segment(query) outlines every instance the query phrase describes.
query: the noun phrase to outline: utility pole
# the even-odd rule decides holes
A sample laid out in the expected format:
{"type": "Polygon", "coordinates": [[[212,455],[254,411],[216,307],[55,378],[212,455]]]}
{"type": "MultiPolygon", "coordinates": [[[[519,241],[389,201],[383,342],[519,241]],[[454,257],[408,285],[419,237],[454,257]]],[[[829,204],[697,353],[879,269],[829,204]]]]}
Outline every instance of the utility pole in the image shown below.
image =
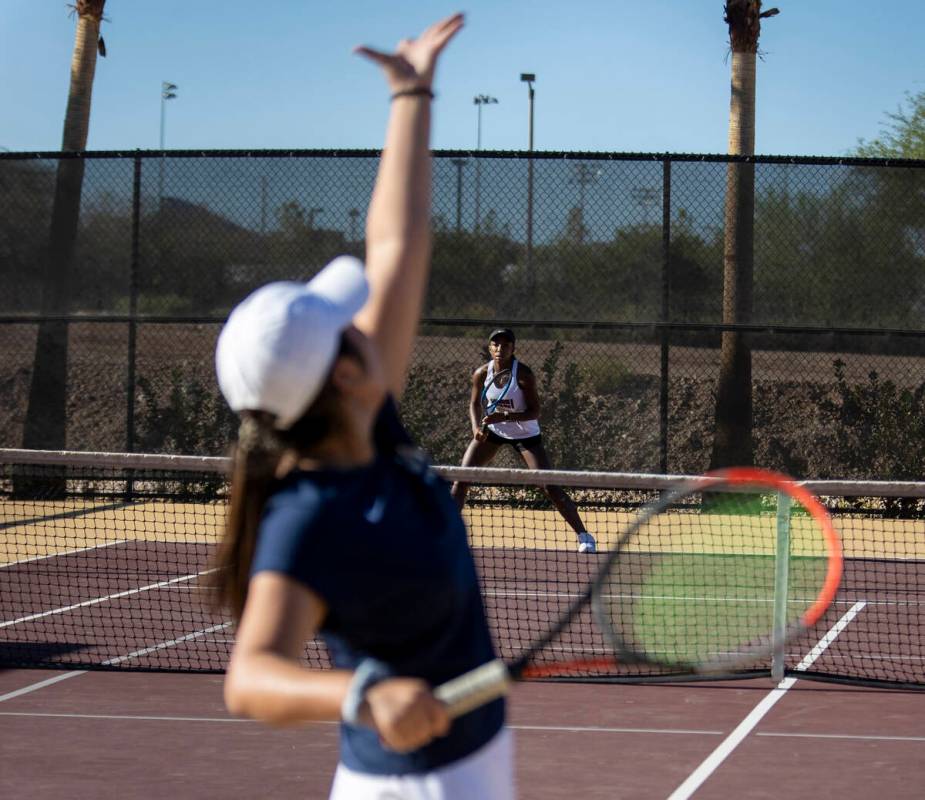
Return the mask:
{"type": "Polygon", "coordinates": [[[594,169],[583,163],[579,163],[575,165],[575,174],[571,182],[578,184],[579,188],[578,222],[577,231],[579,244],[583,243],[585,231],[584,219],[585,203],[585,193],[586,187],[594,183],[600,175],[600,170],[594,169]]]}
{"type": "Polygon", "coordinates": [[[360,215],[360,210],[356,208],[352,208],[348,211],[349,223],[349,230],[348,237],[350,242],[356,242],[359,240],[358,229],[358,219],[360,215]]]}
{"type": "Polygon", "coordinates": [[[455,158],[450,161],[457,169],[456,200],[456,222],[455,227],[457,233],[461,232],[462,222],[462,198],[463,176],[463,169],[468,163],[466,159],[459,158],[455,158]]]}
{"type": "Polygon", "coordinates": [[[160,129],[159,148],[162,152],[159,173],[158,198],[158,209],[160,212],[162,205],[163,194],[164,172],[165,126],[165,116],[166,102],[177,97],[176,93],[178,86],[170,82],[162,81],[160,112],[160,129]]]}
{"type": "MultiPolygon", "coordinates": [[[[481,94],[474,97],[473,101],[477,108],[477,150],[481,150],[482,108],[485,104],[498,104],[497,98],[487,95],[481,94]]],[[[475,220],[474,227],[477,232],[480,227],[480,159],[476,158],[476,165],[475,188],[475,220]]]]}
{"type": "Polygon", "coordinates": [[[533,73],[521,73],[520,80],[528,84],[529,113],[528,134],[528,175],[527,208],[526,253],[526,265],[528,289],[528,297],[532,303],[534,296],[535,285],[533,263],[533,214],[534,192],[534,165],[532,156],[534,148],[534,101],[535,93],[533,85],[537,76],[533,73]]]}

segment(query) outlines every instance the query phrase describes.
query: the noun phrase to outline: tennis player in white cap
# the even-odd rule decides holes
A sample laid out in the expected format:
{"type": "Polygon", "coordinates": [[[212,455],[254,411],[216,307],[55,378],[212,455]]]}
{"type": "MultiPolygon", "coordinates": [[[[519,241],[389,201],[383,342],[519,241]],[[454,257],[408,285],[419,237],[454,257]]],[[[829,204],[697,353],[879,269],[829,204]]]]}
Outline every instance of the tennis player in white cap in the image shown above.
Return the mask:
{"type": "Polygon", "coordinates": [[[341,720],[340,759],[330,794],[336,800],[374,798],[510,800],[514,795],[511,743],[501,699],[452,721],[430,688],[495,658],[464,525],[446,485],[427,467],[398,421],[394,400],[402,395],[430,263],[430,112],[434,67],[442,49],[464,24],[457,14],[400,43],[394,54],[358,48],[385,71],[392,98],[385,145],[368,213],[365,266],[350,257],[337,258],[307,284],[274,283],[257,290],[233,310],[219,338],[216,357],[218,379],[225,398],[242,419],[235,452],[228,526],[218,557],[220,598],[239,622],[225,681],[225,700],[231,712],[281,725],[310,720],[341,720]],[[313,671],[301,663],[304,643],[318,633],[325,639],[334,669],[313,671]]]}

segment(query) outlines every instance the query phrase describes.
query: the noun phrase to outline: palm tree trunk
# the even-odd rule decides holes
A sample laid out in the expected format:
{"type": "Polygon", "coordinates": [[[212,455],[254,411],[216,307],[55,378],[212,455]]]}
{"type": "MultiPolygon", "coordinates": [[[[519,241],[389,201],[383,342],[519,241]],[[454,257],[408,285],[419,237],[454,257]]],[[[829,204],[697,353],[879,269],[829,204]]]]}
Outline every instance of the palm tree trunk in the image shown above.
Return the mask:
{"type": "MultiPolygon", "coordinates": [[[[747,335],[739,331],[724,331],[722,341],[715,416],[714,439],[710,468],[714,469],[730,466],[752,464],[754,459],[752,433],[752,386],[751,353],[747,335]]],[[[723,324],[738,324],[750,322],[752,309],[754,205],[754,164],[737,162],[728,164],[724,217],[725,228],[724,261],[723,324]]],[[[734,155],[749,155],[754,154],[756,53],[733,52],[729,139],[729,154],[734,155]]]]}
{"type": "MultiPolygon", "coordinates": [[[[23,440],[23,447],[37,449],[64,449],[66,442],[66,419],[68,344],[68,323],[60,319],[49,319],[39,325],[23,440]]],[[[82,158],[60,158],[58,165],[49,238],[43,270],[42,316],[61,317],[67,315],[71,265],[79,221],[84,165],[82,158]]],[[[86,148],[93,85],[104,0],[83,0],[76,5],[78,19],[71,68],[70,88],[64,126],[62,151],[80,151],[86,148]]]]}
{"type": "MultiPolygon", "coordinates": [[[[739,465],[751,465],[754,461],[752,426],[752,365],[750,343],[743,331],[724,331],[722,341],[715,413],[714,437],[710,469],[739,465]]],[[[744,324],[751,321],[753,293],[755,181],[753,163],[736,162],[728,164],[724,217],[725,230],[724,253],[723,325],[744,324]]],[[[776,15],[777,9],[761,12],[761,0],[725,0],[725,20],[728,25],[732,52],[730,113],[728,151],[730,155],[754,156],[755,134],[756,63],[761,19],[776,15]]]]}

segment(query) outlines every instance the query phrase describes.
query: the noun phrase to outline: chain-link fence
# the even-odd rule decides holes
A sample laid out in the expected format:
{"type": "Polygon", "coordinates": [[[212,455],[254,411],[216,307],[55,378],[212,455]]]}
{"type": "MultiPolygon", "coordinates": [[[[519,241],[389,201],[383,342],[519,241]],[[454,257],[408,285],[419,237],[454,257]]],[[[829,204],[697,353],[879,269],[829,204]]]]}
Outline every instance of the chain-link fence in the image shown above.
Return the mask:
{"type": "MultiPolygon", "coordinates": [[[[755,461],[809,478],[922,478],[925,445],[925,163],[846,159],[755,158],[754,300],[748,325],[722,326],[724,207],[727,168],[735,159],[719,156],[546,153],[438,152],[434,159],[434,269],[403,412],[410,427],[440,464],[458,461],[469,437],[467,406],[471,372],[485,359],[485,337],[493,326],[512,326],[518,334],[517,355],[538,374],[544,436],[556,467],[697,473],[709,462],[721,331],[735,327],[745,331],[753,352],[755,461]]],[[[378,151],[80,153],[84,169],[82,203],[70,264],[51,263],[49,242],[58,163],[61,153],[0,155],[0,446],[23,446],[28,417],[41,420],[43,393],[32,386],[35,361],[47,357],[40,331],[55,325],[66,331],[66,446],[71,449],[223,453],[234,423],[216,393],[212,359],[215,337],[229,308],[256,286],[273,279],[307,279],[339,252],[362,254],[366,209],[378,162],[378,151]]]]}

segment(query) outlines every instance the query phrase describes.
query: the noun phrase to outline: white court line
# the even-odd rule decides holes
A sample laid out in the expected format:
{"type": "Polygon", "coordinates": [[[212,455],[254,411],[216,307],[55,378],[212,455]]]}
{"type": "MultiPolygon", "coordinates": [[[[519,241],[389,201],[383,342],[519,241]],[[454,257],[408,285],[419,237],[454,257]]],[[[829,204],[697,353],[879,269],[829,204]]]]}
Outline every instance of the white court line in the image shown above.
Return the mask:
{"type": "Polygon", "coordinates": [[[138,650],[122,656],[112,658],[100,663],[105,666],[110,666],[160,650],[188,641],[231,626],[231,622],[227,621],[166,642],[162,642],[157,645],[138,650]]]}
{"type": "MultiPolygon", "coordinates": [[[[38,712],[0,712],[0,716],[50,718],[100,719],[109,720],[158,721],[183,722],[238,723],[257,723],[259,720],[230,717],[213,718],[207,717],[137,715],[112,715],[38,712]]],[[[694,735],[717,736],[723,735],[722,731],[686,729],[630,728],[575,726],[550,726],[506,725],[513,730],[551,732],[586,733],[648,734],[667,735],[694,735]]],[[[311,720],[306,724],[329,725],[340,725],[339,720],[311,720]]]]}
{"type": "Polygon", "coordinates": [[[0,696],[0,703],[46,687],[57,683],[64,680],[84,674],[86,671],[71,671],[36,683],[19,689],[0,696]]]}
{"type": "MultiPolygon", "coordinates": [[[[102,666],[110,666],[185,642],[228,627],[233,623],[229,621],[165,642],[124,655],[100,662],[102,666]]],[[[66,679],[85,674],[88,670],[77,670],[53,677],[0,696],[0,702],[12,699],[57,683],[66,679]]],[[[32,716],[55,716],[34,714],[32,716]]],[[[72,716],[70,715],[57,715],[61,716],[72,716]]],[[[6,713],[2,715],[12,715],[6,713]]]]}
{"type": "Polygon", "coordinates": [[[0,623],[0,628],[63,613],[80,608],[92,606],[100,603],[133,595],[143,592],[162,588],[197,578],[215,571],[215,569],[195,573],[133,589],[120,592],[43,612],[41,612],[0,623]]]}
{"type": "MultiPolygon", "coordinates": [[[[119,721],[189,722],[245,724],[257,724],[258,720],[233,717],[207,717],[156,715],[85,714],[75,713],[28,712],[0,712],[0,717],[17,717],[40,718],[114,720],[119,721]]],[[[624,727],[515,725],[506,726],[512,730],[527,731],[571,733],[596,733],[709,736],[723,736],[723,731],[692,729],[629,728],[624,727]]],[[[755,736],[781,738],[827,739],[870,741],[925,742],[925,736],[913,736],[825,734],[782,732],[761,732],[755,736]]],[[[306,724],[319,725],[339,725],[338,721],[315,720],[306,724]]]]}
{"type": "Polygon", "coordinates": [[[789,733],[759,732],[754,735],[761,737],[790,738],[835,739],[842,740],[887,741],[902,741],[925,742],[925,736],[901,736],[873,735],[825,734],[789,733]]]}
{"type": "Polygon", "coordinates": [[[0,716],[43,718],[62,718],[110,720],[153,721],[184,722],[235,723],[254,723],[258,720],[230,717],[216,718],[202,717],[164,716],[142,715],[114,715],[92,714],[49,713],[31,712],[0,712],[0,716]]]}
{"type": "Polygon", "coordinates": [[[49,554],[49,555],[33,557],[0,564],[0,568],[9,567],[15,565],[27,563],[32,563],[37,561],[50,559],[89,551],[126,543],[130,540],[117,540],[103,544],[85,547],[49,554]]]}
{"type": "MultiPolygon", "coordinates": [[[[785,679],[763,699],[729,735],[668,798],[668,800],[686,800],[692,796],[744,739],[762,719],[796,682],[796,677],[790,677],[785,679]]],[[[865,601],[858,601],[853,605],[798,664],[794,671],[806,671],[866,605],[865,601]]]]}

